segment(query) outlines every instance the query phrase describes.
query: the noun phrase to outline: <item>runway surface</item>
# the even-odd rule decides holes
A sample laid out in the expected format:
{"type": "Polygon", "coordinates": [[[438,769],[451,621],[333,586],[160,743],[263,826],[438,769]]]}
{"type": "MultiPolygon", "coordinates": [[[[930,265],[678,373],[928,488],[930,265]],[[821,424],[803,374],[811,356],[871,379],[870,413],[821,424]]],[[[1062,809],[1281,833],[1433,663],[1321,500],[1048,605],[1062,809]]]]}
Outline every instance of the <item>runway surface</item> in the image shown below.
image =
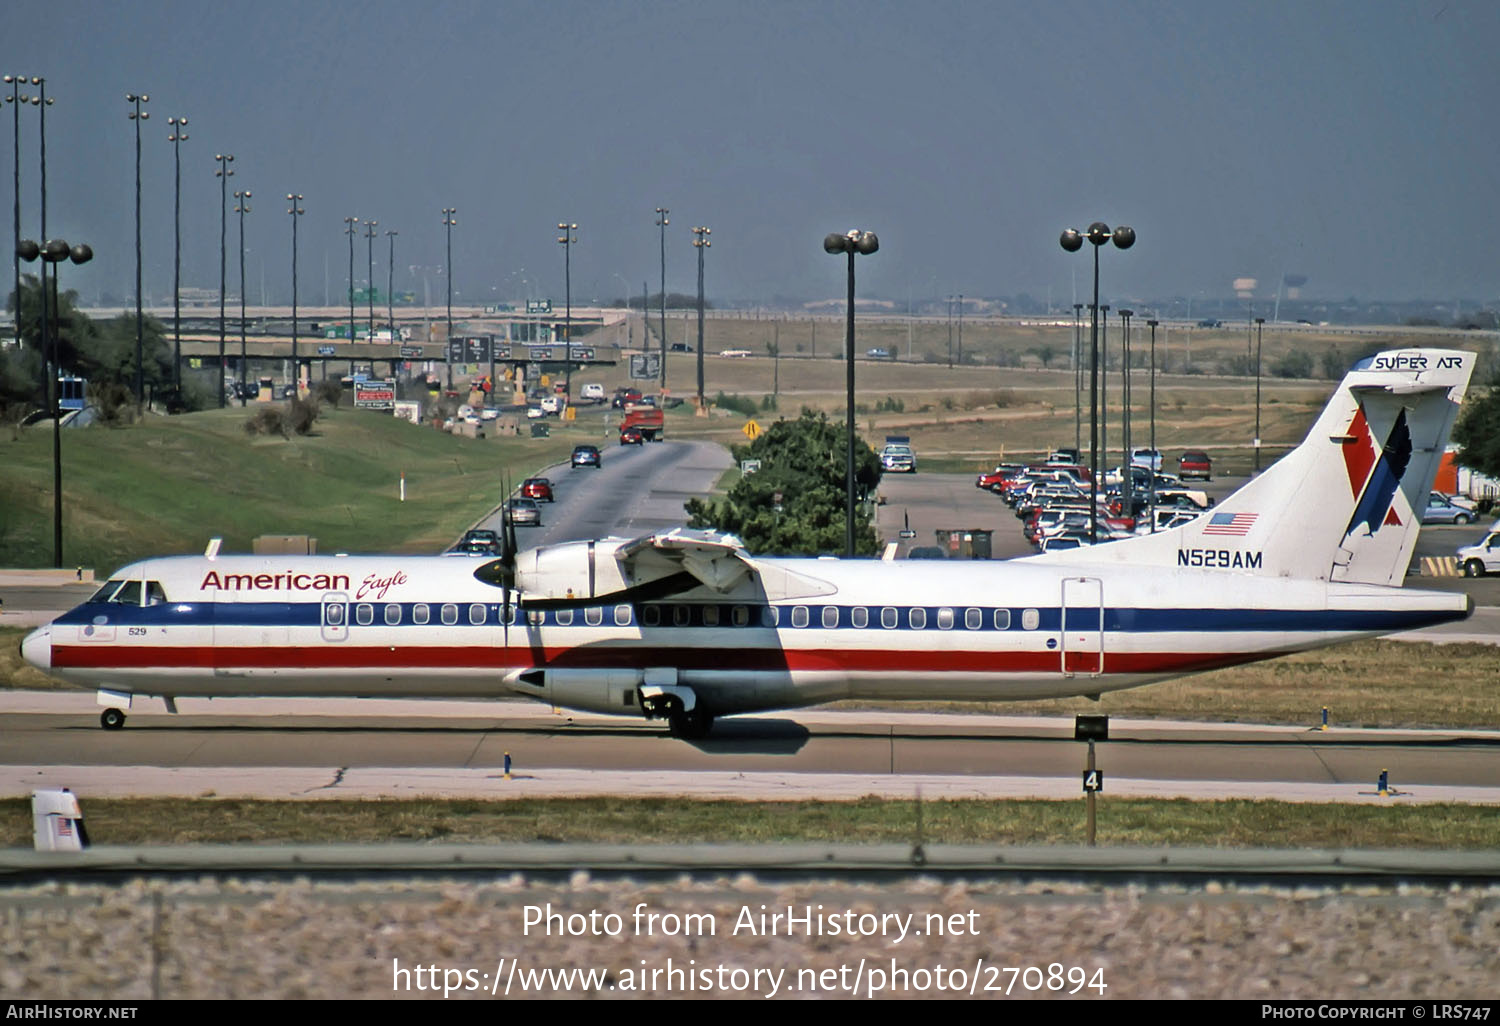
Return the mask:
{"type": "MultiPolygon", "coordinates": [[[[90,694],[15,692],[0,695],[0,794],[22,797],[38,786],[66,786],[90,795],[150,795],[339,798],[458,796],[503,798],[616,794],[773,799],[903,797],[1067,798],[1079,795],[1086,747],[1072,740],[1072,719],[812,710],[723,719],[709,739],[692,743],[670,738],[658,724],[552,712],[547,706],[507,703],[279,699],[181,700],[176,718],[152,702],[138,703],[123,731],[102,732],[90,694]],[[503,775],[506,753],[512,758],[512,777],[503,775]]],[[[1113,720],[1110,741],[1096,746],[1110,795],[1355,802],[1462,802],[1500,804],[1500,732],[1335,729],[1113,720]],[[1374,784],[1385,769],[1397,794],[1378,795],[1374,784]]]]}

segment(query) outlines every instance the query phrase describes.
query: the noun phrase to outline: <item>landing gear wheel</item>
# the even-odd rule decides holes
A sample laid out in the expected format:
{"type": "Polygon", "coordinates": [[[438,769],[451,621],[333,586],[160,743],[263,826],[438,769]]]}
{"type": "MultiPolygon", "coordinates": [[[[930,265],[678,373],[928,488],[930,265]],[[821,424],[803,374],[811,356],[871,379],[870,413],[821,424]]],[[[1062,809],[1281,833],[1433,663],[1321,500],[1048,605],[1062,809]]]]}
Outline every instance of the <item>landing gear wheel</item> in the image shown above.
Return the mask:
{"type": "Polygon", "coordinates": [[[713,715],[699,708],[689,712],[672,712],[668,717],[670,731],[673,737],[688,740],[697,740],[706,737],[712,729],[713,715]]]}
{"type": "Polygon", "coordinates": [[[1470,559],[1464,565],[1464,570],[1465,576],[1472,578],[1482,577],[1486,571],[1483,562],[1477,559],[1470,559]]]}
{"type": "Polygon", "coordinates": [[[126,718],[124,712],[116,708],[107,708],[101,712],[100,717],[101,726],[107,730],[119,730],[123,728],[126,718]]]}

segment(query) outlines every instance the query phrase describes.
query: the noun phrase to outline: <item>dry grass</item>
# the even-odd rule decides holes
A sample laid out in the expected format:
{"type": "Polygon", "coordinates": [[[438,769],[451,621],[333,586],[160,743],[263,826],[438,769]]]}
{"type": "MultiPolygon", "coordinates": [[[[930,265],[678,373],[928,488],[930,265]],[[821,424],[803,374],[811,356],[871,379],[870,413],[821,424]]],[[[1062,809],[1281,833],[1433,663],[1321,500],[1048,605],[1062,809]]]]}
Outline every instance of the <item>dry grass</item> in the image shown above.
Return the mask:
{"type": "MultiPolygon", "coordinates": [[[[319,843],[333,836],[349,844],[394,841],[663,843],[914,842],[918,839],[916,801],[867,798],[854,801],[748,802],[626,797],[611,798],[493,801],[277,801],[133,799],[89,799],[84,809],[91,839],[96,844],[232,844],[319,843]]],[[[1500,848],[1500,819],[1490,810],[1460,805],[1387,806],[1302,804],[1262,801],[1115,800],[1105,795],[1098,805],[1097,841],[1104,845],[1188,845],[1227,848],[1266,847],[1482,849],[1500,848]]],[[[921,839],[926,843],[1015,845],[1083,843],[1083,802],[952,800],[921,803],[921,839]]],[[[29,803],[25,799],[0,800],[0,848],[31,846],[29,803]]]]}

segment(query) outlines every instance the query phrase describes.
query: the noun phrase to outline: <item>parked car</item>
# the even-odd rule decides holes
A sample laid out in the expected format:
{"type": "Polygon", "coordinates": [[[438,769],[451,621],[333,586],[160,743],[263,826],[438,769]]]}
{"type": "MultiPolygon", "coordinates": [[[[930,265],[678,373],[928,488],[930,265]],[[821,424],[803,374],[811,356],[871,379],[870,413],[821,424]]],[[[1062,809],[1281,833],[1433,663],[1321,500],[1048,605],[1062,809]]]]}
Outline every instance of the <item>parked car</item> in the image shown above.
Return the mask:
{"type": "Polygon", "coordinates": [[[531,478],[523,481],[520,490],[521,496],[540,501],[555,502],[552,485],[548,478],[531,478]]]}
{"type": "Polygon", "coordinates": [[[1046,462],[1050,464],[1081,465],[1081,454],[1077,448],[1068,447],[1054,450],[1049,454],[1046,462]]]}
{"type": "Polygon", "coordinates": [[[1460,568],[1466,577],[1479,577],[1489,572],[1500,571],[1500,520],[1491,526],[1487,536],[1474,545],[1458,548],[1457,553],[1460,568]]]}
{"type": "Polygon", "coordinates": [[[573,450],[571,456],[571,467],[591,466],[597,469],[602,469],[602,458],[598,447],[593,445],[578,445],[573,450]]]}
{"type": "Polygon", "coordinates": [[[1025,470],[1025,465],[1016,463],[1003,463],[996,466],[993,471],[986,474],[980,474],[976,480],[976,486],[997,493],[1001,490],[1003,482],[1025,470]]]}
{"type": "Polygon", "coordinates": [[[1442,493],[1434,491],[1430,493],[1427,505],[1422,514],[1422,524],[1437,524],[1441,523],[1463,525],[1470,523],[1475,517],[1473,510],[1459,504],[1450,497],[1442,493]]]}
{"type": "Polygon", "coordinates": [[[1178,474],[1182,479],[1193,478],[1199,478],[1206,481],[1211,480],[1211,471],[1212,467],[1210,458],[1205,452],[1194,450],[1184,451],[1179,460],[1179,467],[1178,474]]]}
{"type": "Polygon", "coordinates": [[[518,526],[541,526],[541,513],[540,508],[536,501],[529,498],[520,497],[507,500],[504,506],[505,511],[512,523],[518,526]]]}
{"type": "Polygon", "coordinates": [[[1132,465],[1149,467],[1154,472],[1160,471],[1162,467],[1162,453],[1156,449],[1142,447],[1132,449],[1131,459],[1132,465]]]}
{"type": "Polygon", "coordinates": [[[672,343],[669,347],[670,352],[676,352],[691,353],[695,351],[692,345],[685,343],[672,343]]]}

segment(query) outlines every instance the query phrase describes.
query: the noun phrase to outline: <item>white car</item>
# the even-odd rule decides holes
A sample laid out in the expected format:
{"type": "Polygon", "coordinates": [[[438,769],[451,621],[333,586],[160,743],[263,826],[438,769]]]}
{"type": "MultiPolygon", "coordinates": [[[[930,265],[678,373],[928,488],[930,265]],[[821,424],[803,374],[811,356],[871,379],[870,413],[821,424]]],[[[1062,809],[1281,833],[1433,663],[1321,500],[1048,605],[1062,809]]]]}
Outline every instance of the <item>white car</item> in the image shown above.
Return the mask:
{"type": "Polygon", "coordinates": [[[588,401],[597,401],[602,402],[605,398],[604,385],[596,383],[591,383],[582,385],[581,396],[582,399],[588,401]]]}
{"type": "Polygon", "coordinates": [[[540,419],[546,417],[546,412],[539,406],[533,405],[528,407],[527,412],[528,419],[540,419]]]}
{"type": "Polygon", "coordinates": [[[540,402],[540,409],[545,413],[556,414],[560,414],[566,405],[566,398],[558,394],[554,394],[544,397],[540,402]]]}
{"type": "Polygon", "coordinates": [[[1500,571],[1500,520],[1491,526],[1487,536],[1474,545],[1458,548],[1457,553],[1459,566],[1463,574],[1468,577],[1480,577],[1487,573],[1500,571]]]}
{"type": "Polygon", "coordinates": [[[1131,458],[1132,465],[1145,466],[1158,473],[1162,467],[1162,455],[1159,450],[1150,448],[1133,448],[1131,458]]]}

